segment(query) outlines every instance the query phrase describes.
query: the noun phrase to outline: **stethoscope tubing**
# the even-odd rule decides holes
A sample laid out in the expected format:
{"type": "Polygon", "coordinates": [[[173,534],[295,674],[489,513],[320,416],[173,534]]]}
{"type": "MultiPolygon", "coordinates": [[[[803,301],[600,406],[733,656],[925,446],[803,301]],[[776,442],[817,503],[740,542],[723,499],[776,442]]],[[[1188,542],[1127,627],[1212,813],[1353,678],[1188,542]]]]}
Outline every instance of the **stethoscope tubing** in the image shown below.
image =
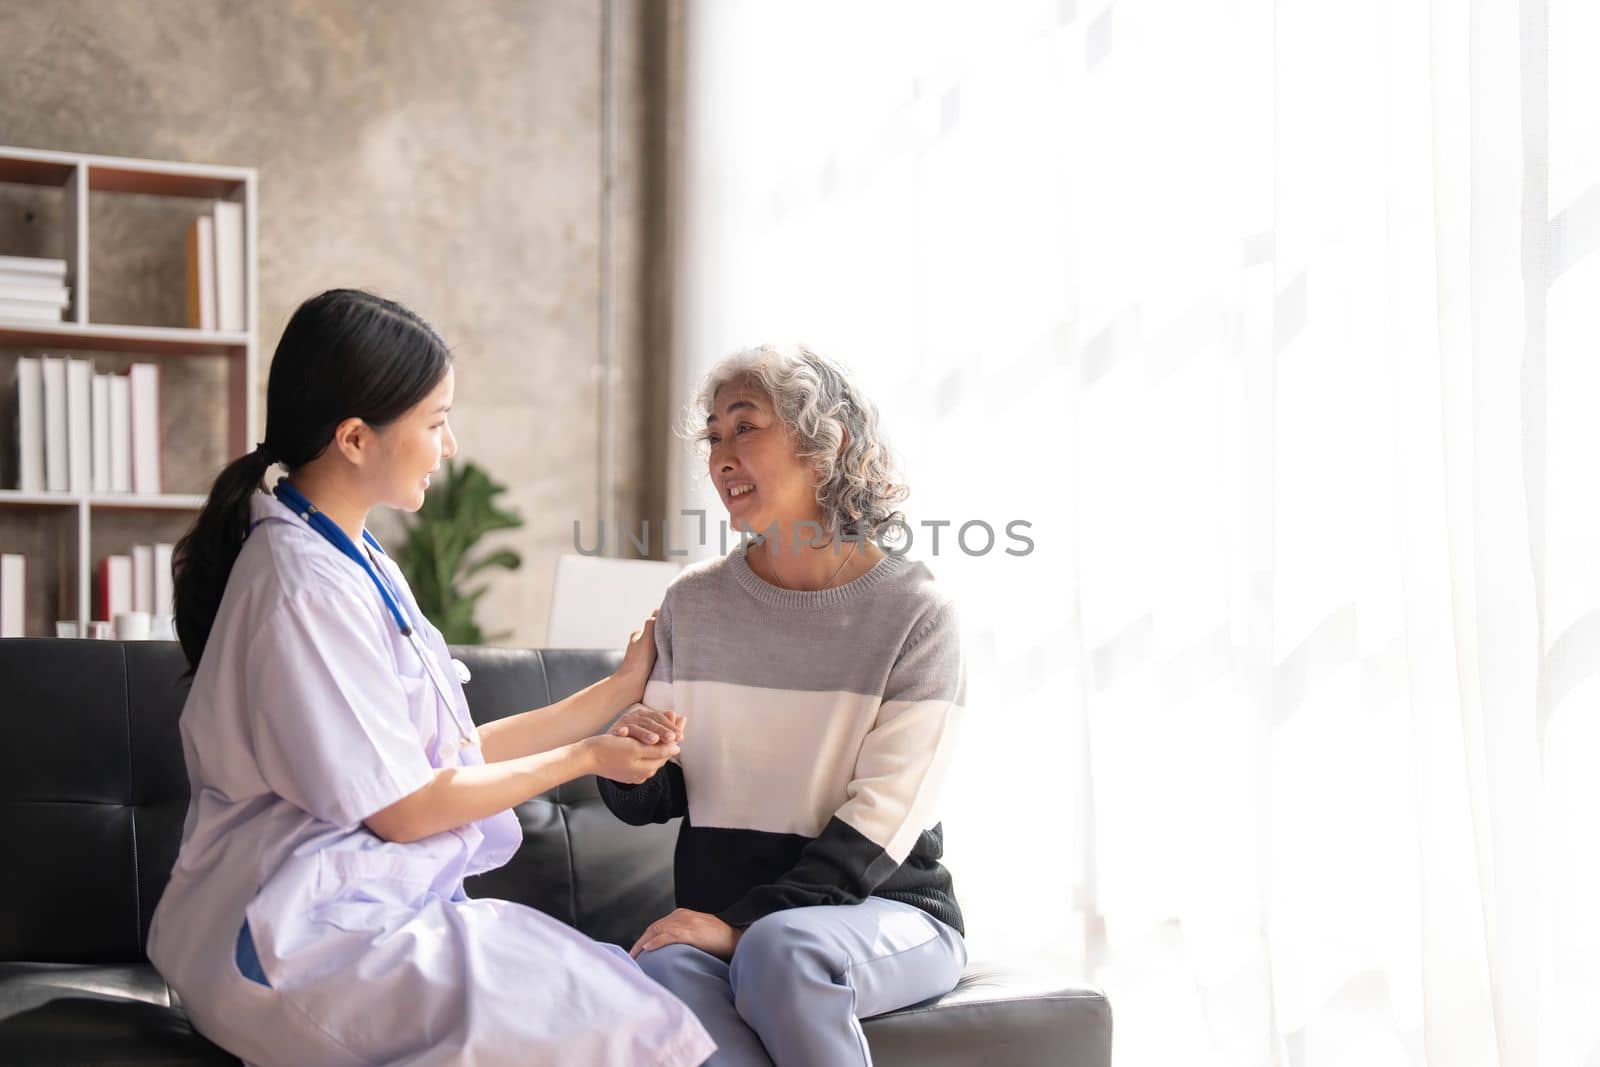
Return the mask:
{"type": "MultiPolygon", "coordinates": [[[[417,654],[435,690],[449,709],[452,719],[460,732],[462,747],[476,743],[476,733],[470,722],[464,724],[455,705],[454,695],[438,677],[432,655],[423,647],[415,630],[397,597],[374,568],[372,563],[337,524],[283,478],[276,483],[272,493],[321,536],[360,567],[368,576],[399,629],[417,654]]],[[[387,553],[369,531],[363,530],[363,541],[383,555],[387,553]]]]}

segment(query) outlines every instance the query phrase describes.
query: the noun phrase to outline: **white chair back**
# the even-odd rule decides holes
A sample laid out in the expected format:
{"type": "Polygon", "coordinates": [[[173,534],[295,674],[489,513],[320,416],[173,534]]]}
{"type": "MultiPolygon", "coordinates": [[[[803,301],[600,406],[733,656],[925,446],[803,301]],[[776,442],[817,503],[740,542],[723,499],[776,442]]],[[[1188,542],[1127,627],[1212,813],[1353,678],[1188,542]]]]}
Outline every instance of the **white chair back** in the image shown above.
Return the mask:
{"type": "Polygon", "coordinates": [[[679,563],[564,554],[558,558],[545,644],[549,648],[611,649],[624,647],[627,637],[661,604],[666,588],[681,570],[679,563]]]}

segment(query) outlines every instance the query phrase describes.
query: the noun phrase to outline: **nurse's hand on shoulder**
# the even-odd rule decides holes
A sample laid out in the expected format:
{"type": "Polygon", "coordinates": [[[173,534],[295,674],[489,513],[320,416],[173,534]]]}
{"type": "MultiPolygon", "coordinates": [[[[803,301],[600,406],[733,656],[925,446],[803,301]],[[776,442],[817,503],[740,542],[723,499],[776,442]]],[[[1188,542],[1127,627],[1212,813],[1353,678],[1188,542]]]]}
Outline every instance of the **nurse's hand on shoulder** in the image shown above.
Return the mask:
{"type": "Polygon", "coordinates": [[[656,612],[652,612],[639,631],[635,631],[628,640],[623,661],[615,673],[615,678],[624,683],[629,703],[637,702],[642,698],[645,687],[656,660],[656,647],[654,635],[656,612]]]}
{"type": "Polygon", "coordinates": [[[670,757],[679,753],[679,746],[674,743],[648,745],[634,738],[605,734],[586,738],[579,742],[588,757],[591,773],[622,784],[635,785],[650,779],[670,757]]]}
{"type": "Polygon", "coordinates": [[[723,921],[715,915],[679,907],[654,923],[642,934],[630,951],[630,955],[636,959],[641,953],[673,944],[688,944],[728,962],[731,958],[743,931],[723,921]]]}

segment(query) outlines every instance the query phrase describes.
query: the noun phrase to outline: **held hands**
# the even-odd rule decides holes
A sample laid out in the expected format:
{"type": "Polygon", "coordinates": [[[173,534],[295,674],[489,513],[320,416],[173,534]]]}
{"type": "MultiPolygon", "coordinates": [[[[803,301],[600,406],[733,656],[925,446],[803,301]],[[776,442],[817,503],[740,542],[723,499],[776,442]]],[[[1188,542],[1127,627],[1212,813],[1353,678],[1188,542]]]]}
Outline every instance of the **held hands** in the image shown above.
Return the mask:
{"type": "Polygon", "coordinates": [[[642,934],[629,953],[636,959],[641,953],[677,943],[690,945],[726,961],[730,959],[744,930],[730,925],[714,915],[683,908],[678,908],[654,923],[642,934]]]}
{"type": "Polygon", "coordinates": [[[654,636],[656,612],[652,612],[639,630],[630,635],[623,660],[614,676],[623,683],[630,703],[642,698],[644,689],[656,659],[656,648],[654,636]]]}
{"type": "Polygon", "coordinates": [[[639,784],[653,776],[667,760],[679,753],[687,717],[637,704],[623,715],[605,735],[587,739],[599,764],[597,775],[624,784],[639,784]]]}
{"type": "Polygon", "coordinates": [[[653,709],[641,703],[635,705],[622,715],[608,732],[619,737],[632,737],[651,745],[662,743],[681,743],[685,733],[686,717],[670,711],[653,709]]]}
{"type": "Polygon", "coordinates": [[[592,774],[626,785],[637,785],[650,779],[670,757],[680,752],[677,743],[646,744],[636,739],[610,733],[586,738],[581,743],[588,752],[592,774]]]}

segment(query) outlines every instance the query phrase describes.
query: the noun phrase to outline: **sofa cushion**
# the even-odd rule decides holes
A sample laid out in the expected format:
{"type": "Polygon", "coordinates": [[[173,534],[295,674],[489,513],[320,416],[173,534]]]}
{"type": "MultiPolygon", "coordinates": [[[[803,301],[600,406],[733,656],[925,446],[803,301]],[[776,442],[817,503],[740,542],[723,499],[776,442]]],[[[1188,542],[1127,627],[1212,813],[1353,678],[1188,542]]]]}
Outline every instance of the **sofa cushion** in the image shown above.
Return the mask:
{"type": "Polygon", "coordinates": [[[1061,975],[978,962],[969,964],[957,988],[942,997],[862,1022],[877,1067],[963,1067],[980,1062],[984,1067],[1033,1067],[1047,1063],[1055,1067],[1108,1067],[1111,1059],[1111,1013],[1105,994],[1073,985],[1061,975]]]}
{"type": "Polygon", "coordinates": [[[160,977],[149,964],[99,965],[0,963],[0,1063],[13,1064],[223,1065],[238,1067],[239,1061],[196,1033],[160,977]]]}
{"type": "Polygon", "coordinates": [[[141,917],[149,912],[140,898],[138,819],[130,734],[135,729],[128,703],[128,657],[146,650],[125,643],[16,639],[0,642],[0,691],[5,694],[6,714],[0,716],[0,853],[10,860],[0,867],[0,960],[103,963],[142,961],[141,917]]]}

